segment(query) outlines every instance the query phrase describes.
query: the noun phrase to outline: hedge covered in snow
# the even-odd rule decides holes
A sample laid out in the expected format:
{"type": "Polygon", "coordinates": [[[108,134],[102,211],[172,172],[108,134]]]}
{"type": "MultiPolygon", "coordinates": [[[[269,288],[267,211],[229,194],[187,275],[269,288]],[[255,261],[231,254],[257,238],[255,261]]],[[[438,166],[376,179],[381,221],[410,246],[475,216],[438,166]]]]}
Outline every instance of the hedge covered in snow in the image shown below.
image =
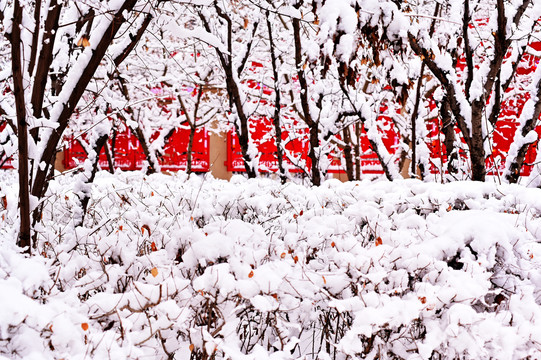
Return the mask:
{"type": "Polygon", "coordinates": [[[0,184],[0,242],[0,354],[6,358],[43,359],[124,358],[215,359],[506,359],[539,358],[541,354],[541,244],[541,191],[517,186],[461,182],[442,185],[414,181],[341,183],[329,180],[317,188],[235,177],[229,182],[184,174],[144,176],[138,173],[99,174],[83,227],[74,228],[72,218],[78,203],[72,177],[60,177],[50,184],[42,223],[38,225],[38,242],[34,257],[25,257],[15,245],[17,222],[16,180],[4,174],[0,184]]]}

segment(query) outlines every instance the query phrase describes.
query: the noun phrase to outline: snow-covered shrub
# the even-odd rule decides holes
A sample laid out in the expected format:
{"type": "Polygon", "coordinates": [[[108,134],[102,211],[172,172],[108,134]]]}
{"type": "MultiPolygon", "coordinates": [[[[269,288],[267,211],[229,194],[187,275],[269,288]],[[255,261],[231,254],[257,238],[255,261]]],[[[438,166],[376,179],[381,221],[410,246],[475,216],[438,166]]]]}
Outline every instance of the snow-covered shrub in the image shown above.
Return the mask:
{"type": "MultiPolygon", "coordinates": [[[[331,180],[317,188],[237,177],[227,182],[206,177],[158,174],[146,177],[136,172],[98,175],[83,227],[74,228],[71,216],[77,199],[71,190],[74,178],[60,177],[50,185],[36,251],[42,255],[26,258],[14,247],[16,199],[8,195],[1,234],[0,267],[0,353],[13,358],[116,358],[237,359],[426,359],[535,358],[541,354],[540,267],[541,195],[537,189],[481,183],[426,184],[416,181],[339,183],[331,180]]],[[[0,195],[13,193],[15,180],[4,177],[0,195]]]]}

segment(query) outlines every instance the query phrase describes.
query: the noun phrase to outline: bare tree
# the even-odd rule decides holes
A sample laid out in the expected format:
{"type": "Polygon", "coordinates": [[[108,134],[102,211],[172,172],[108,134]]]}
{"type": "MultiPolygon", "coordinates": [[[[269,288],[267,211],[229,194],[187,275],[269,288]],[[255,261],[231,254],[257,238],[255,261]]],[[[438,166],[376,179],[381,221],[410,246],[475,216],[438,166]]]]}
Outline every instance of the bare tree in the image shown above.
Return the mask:
{"type": "Polygon", "coordinates": [[[207,32],[216,36],[224,38],[224,43],[217,44],[218,46],[213,45],[225,75],[225,81],[229,102],[230,111],[233,117],[233,124],[238,137],[246,172],[249,178],[254,178],[257,173],[255,166],[253,163],[255,153],[249,149],[254,146],[250,141],[249,126],[250,114],[245,107],[245,102],[246,94],[243,93],[239,79],[244,71],[253,46],[255,41],[255,36],[259,25],[258,21],[246,24],[246,29],[243,29],[244,25],[234,22],[229,12],[225,9],[215,0],[207,10],[214,9],[215,17],[211,18],[207,11],[198,10],[198,14],[202,22],[204,28],[207,32]],[[244,49],[236,56],[237,53],[233,47],[233,43],[235,34],[243,45],[244,49]],[[219,31],[215,34],[213,31],[219,31]]]}
{"type": "Polygon", "coordinates": [[[58,146],[81,97],[103,60],[109,48],[115,43],[113,58],[122,61],[132,49],[138,37],[137,30],[129,29],[131,22],[141,13],[150,13],[156,4],[134,0],[102,3],[103,7],[98,14],[87,2],[77,1],[59,2],[55,0],[49,2],[31,1],[23,6],[16,0],[13,3],[13,18],[7,31],[11,44],[11,63],[13,78],[13,93],[17,119],[17,134],[19,151],[20,211],[21,219],[19,245],[30,251],[31,224],[38,222],[40,218],[39,202],[45,194],[52,171],[58,146]],[[117,34],[129,40],[121,44],[117,41],[117,34]],[[36,199],[31,206],[30,197],[36,199]],[[119,34],[122,27],[127,30],[119,34]]]}
{"type": "MultiPolygon", "coordinates": [[[[495,7],[487,4],[485,8],[480,8],[481,4],[476,4],[476,9],[471,9],[470,0],[465,0],[463,4],[461,25],[455,25],[456,36],[459,40],[453,47],[444,44],[436,49],[433,45],[452,35],[450,31],[442,37],[442,30],[432,33],[424,29],[417,29],[417,35],[409,31],[408,38],[409,44],[414,52],[421,57],[428,68],[441,84],[449,110],[455,120],[470,151],[472,180],[484,181],[486,173],[486,153],[485,148],[490,138],[488,127],[496,125],[501,109],[502,97],[510,85],[529,38],[514,39],[513,35],[519,28],[532,34],[537,26],[536,21],[523,15],[531,4],[531,0],[523,0],[513,13],[508,10],[503,0],[496,0],[495,7]],[[484,30],[480,32],[475,25],[480,19],[474,17],[481,13],[489,14],[497,20],[483,25],[484,30]],[[464,81],[456,74],[455,68],[462,55],[465,60],[464,81]],[[450,56],[453,64],[438,62],[436,57],[450,56]],[[511,58],[504,61],[513,43],[520,51],[511,52],[511,58]],[[478,36],[490,32],[490,37],[478,36]],[[490,51],[480,51],[490,45],[490,51]],[[501,71],[505,65],[506,71],[501,71]]],[[[437,20],[446,24],[444,11],[437,20]]]]}

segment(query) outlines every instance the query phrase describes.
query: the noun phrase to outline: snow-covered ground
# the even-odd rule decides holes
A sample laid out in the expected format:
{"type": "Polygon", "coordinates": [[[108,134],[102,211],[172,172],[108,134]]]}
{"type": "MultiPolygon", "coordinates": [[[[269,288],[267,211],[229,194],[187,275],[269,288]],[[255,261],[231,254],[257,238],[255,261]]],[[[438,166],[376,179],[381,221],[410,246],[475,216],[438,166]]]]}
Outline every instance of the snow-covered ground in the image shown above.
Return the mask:
{"type": "Polygon", "coordinates": [[[461,182],[443,185],[410,180],[342,183],[327,180],[319,189],[261,179],[248,181],[238,175],[229,182],[185,174],[144,176],[138,173],[99,174],[95,182],[85,226],[74,229],[71,220],[77,204],[72,177],[62,176],[50,185],[35,255],[24,257],[15,245],[17,204],[15,178],[2,172],[0,186],[0,218],[0,354],[6,358],[43,359],[301,359],[502,359],[541,358],[541,190],[515,186],[461,182]]]}

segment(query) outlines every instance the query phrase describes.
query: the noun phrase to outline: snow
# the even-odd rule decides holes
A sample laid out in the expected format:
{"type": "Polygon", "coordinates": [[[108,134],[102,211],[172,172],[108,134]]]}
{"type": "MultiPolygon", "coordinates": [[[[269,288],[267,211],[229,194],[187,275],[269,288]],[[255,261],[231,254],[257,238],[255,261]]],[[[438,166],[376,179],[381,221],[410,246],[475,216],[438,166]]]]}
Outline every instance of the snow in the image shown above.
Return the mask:
{"type": "Polygon", "coordinates": [[[189,359],[193,352],[215,353],[218,359],[315,359],[355,357],[374,357],[379,351],[410,359],[426,359],[436,353],[443,357],[515,359],[541,355],[540,265],[541,207],[539,190],[515,185],[457,182],[444,185],[413,180],[348,182],[329,180],[314,189],[291,183],[283,185],[268,179],[249,180],[235,175],[230,182],[186,174],[145,176],[139,173],[99,173],[91,190],[90,207],[83,226],[75,229],[72,216],[77,200],[71,189],[78,181],[75,175],[58,176],[49,186],[42,224],[38,226],[37,254],[28,258],[14,245],[17,232],[16,179],[13,173],[3,172],[0,178],[0,194],[7,196],[7,210],[0,204],[3,223],[0,233],[0,338],[12,340],[0,346],[0,355],[11,358],[82,358],[86,357],[127,359],[143,357],[189,359]]]}

